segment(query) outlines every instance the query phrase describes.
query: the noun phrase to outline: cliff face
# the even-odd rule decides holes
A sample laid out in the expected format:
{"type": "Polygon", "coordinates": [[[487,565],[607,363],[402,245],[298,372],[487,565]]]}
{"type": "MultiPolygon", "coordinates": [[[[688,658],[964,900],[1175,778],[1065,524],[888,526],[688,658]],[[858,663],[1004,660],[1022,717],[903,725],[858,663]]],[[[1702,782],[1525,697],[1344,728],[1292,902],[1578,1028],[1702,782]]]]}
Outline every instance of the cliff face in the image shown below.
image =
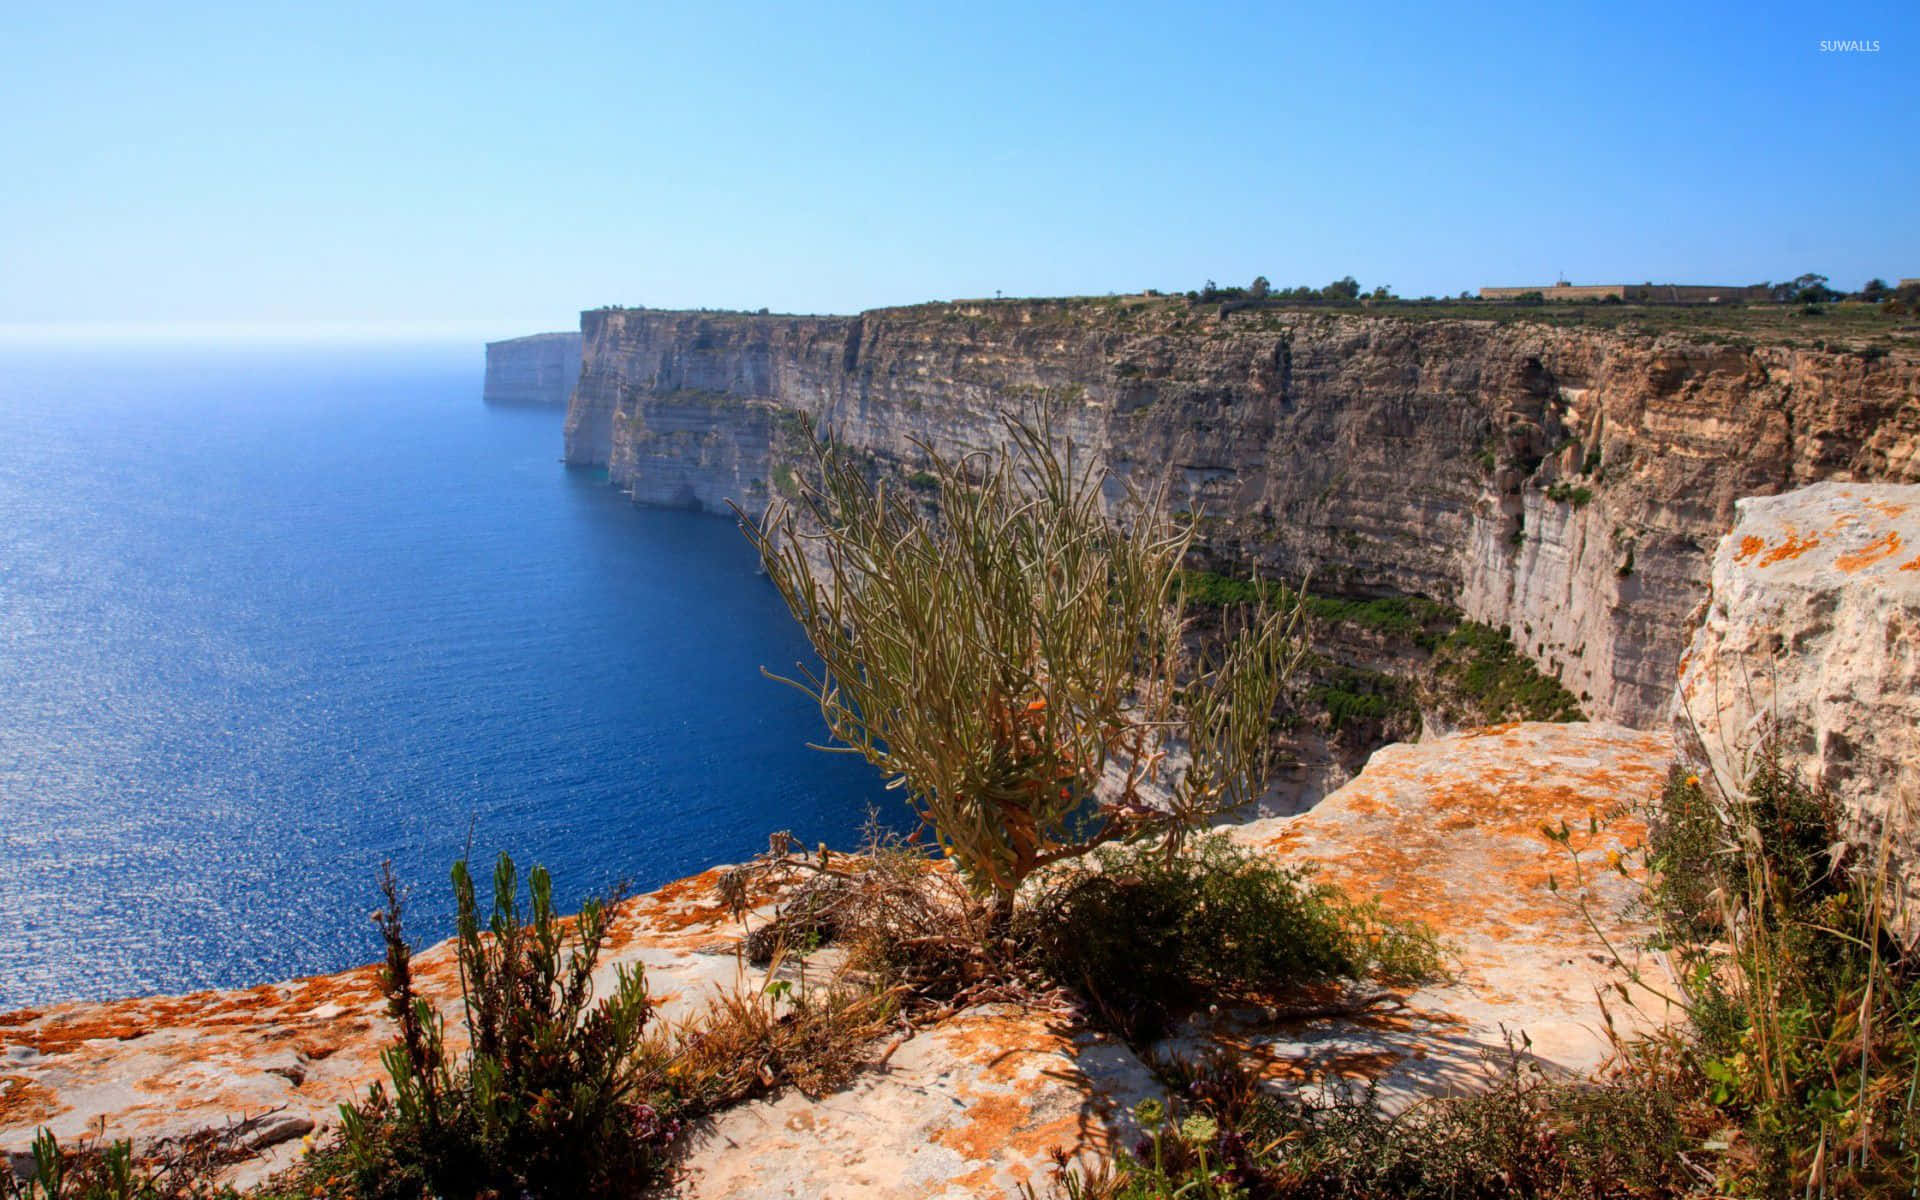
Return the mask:
{"type": "Polygon", "coordinates": [[[1590,714],[1646,727],[1664,715],[1691,611],[1706,587],[1712,548],[1732,520],[1734,499],[1825,479],[1920,481],[1920,364],[1909,359],[1499,322],[1256,310],[1222,316],[1159,300],[965,302],[815,319],[610,309],[583,314],[584,362],[565,426],[568,462],[603,466],[638,501],[717,510],[730,497],[754,509],[776,488],[797,447],[799,413],[872,458],[876,475],[918,469],[917,438],[949,452],[998,442],[997,410],[1047,402],[1057,431],[1102,458],[1118,477],[1148,482],[1170,472],[1176,505],[1202,514],[1201,553],[1210,565],[1294,579],[1310,571],[1318,591],[1423,594],[1510,629],[1515,643],[1580,697],[1590,714]]]}
{"type": "Polygon", "coordinates": [[[579,373],[582,351],[582,336],[575,332],[553,332],[489,343],[486,347],[486,371],[482,399],[490,404],[566,406],[579,373]]]}

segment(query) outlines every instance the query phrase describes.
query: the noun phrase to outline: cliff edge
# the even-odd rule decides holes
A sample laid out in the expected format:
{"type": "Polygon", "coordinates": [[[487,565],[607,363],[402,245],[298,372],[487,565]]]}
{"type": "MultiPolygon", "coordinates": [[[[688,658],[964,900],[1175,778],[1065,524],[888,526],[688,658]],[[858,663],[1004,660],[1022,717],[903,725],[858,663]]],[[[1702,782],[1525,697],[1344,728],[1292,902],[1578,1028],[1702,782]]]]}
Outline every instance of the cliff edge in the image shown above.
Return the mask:
{"type": "MultiPolygon", "coordinates": [[[[1395,748],[1310,813],[1235,828],[1241,843],[1287,862],[1321,865],[1328,881],[1457,939],[1457,974],[1422,987],[1370,989],[1353,1003],[1329,1005],[1323,989],[1301,998],[1300,1011],[1229,1007],[1196,1015],[1148,1054],[1232,1049],[1280,1089],[1374,1083],[1396,1103],[1474,1085],[1514,1034],[1531,1037],[1531,1057],[1549,1071],[1590,1071],[1608,1045],[1596,989],[1617,981],[1590,920],[1624,943],[1643,931],[1632,905],[1638,884],[1602,871],[1593,881],[1588,910],[1548,879],[1569,869],[1565,852],[1538,832],[1657,788],[1669,753],[1663,737],[1602,725],[1525,723],[1395,748]]],[[[819,1195],[932,1198],[1008,1194],[1021,1183],[1044,1180],[1054,1149],[1095,1155],[1139,1136],[1129,1106],[1164,1090],[1139,1052],[1068,1011],[986,1003],[908,1031],[877,1067],[818,1100],[790,1088],[737,1106],[692,1131],[675,1194],[694,1197],[819,1195]]],[[[40,1126],[70,1140],[99,1127],[144,1147],[263,1114],[236,1178],[255,1181],[289,1161],[300,1136],[338,1120],[338,1108],[382,1075],[378,1054],[395,1034],[381,999],[378,968],[235,991],[55,1006],[0,1015],[0,1151],[20,1156],[40,1126]]],[[[619,965],[643,965],[664,1019],[678,1021],[727,996],[763,994],[769,976],[740,953],[741,935],[765,922],[784,894],[763,894],[743,922],[731,916],[718,868],[623,903],[596,978],[604,988],[619,965]]],[[[415,956],[415,980],[458,1035],[459,977],[450,943],[415,956]]],[[[1640,827],[1629,821],[1599,831],[1584,848],[1597,853],[1631,844],[1640,827]]],[[[786,963],[783,978],[803,978],[807,967],[786,963]]]]}

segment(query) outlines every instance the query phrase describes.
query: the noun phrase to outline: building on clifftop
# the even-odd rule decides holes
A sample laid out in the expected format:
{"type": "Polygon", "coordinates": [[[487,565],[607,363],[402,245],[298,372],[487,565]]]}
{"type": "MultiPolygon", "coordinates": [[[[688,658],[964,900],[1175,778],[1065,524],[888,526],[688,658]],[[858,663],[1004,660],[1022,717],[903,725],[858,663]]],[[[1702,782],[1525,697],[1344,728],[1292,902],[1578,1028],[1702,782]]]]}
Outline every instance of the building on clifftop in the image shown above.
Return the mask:
{"type": "Polygon", "coordinates": [[[1740,301],[1763,301],[1769,299],[1769,289],[1763,285],[1717,285],[1639,284],[1576,285],[1561,280],[1553,285],[1479,288],[1479,298],[1486,300],[1514,300],[1537,293],[1545,301],[1615,300],[1624,302],[1658,304],[1707,304],[1740,301]]]}

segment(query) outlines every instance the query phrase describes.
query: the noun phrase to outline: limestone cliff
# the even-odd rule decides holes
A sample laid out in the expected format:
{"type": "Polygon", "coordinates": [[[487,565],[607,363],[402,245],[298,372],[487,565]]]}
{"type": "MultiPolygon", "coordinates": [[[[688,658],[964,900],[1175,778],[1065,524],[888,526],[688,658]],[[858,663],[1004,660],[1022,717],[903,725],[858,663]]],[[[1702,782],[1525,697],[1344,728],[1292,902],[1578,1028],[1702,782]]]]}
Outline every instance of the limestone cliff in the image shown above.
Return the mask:
{"type": "Polygon", "coordinates": [[[580,369],[582,340],[578,332],[551,332],[486,344],[486,370],[482,397],[488,404],[566,406],[580,369]]]}
{"type": "Polygon", "coordinates": [[[1296,578],[1310,570],[1318,588],[1353,594],[1418,594],[1457,605],[1473,618],[1508,628],[1519,647],[1579,696],[1589,714],[1645,727],[1663,718],[1692,609],[1706,587],[1711,549],[1731,521],[1735,499],[1825,479],[1920,481],[1920,363],[1907,356],[1765,346],[1508,321],[1383,317],[1354,312],[1196,309],[1173,299],[944,303],[828,318],[606,309],[583,314],[584,359],[565,427],[568,462],[602,467],[638,501],[718,510],[726,499],[763,504],[793,460],[801,414],[872,459],[876,474],[914,472],[920,438],[947,452],[994,442],[997,410],[1046,400],[1058,431],[1100,456],[1121,479],[1171,474],[1177,504],[1202,515],[1202,555],[1210,565],[1296,578]]]}

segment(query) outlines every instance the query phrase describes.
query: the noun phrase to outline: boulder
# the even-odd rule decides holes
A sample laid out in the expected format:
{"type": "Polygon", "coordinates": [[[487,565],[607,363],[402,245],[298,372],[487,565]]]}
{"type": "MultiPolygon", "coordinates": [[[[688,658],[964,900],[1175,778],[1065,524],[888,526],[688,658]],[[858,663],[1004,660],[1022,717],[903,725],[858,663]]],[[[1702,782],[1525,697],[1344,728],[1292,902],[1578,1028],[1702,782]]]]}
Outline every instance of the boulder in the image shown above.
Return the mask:
{"type": "Polygon", "coordinates": [[[1602,723],[1526,723],[1490,727],[1376,751],[1360,775],[1303,815],[1252,822],[1232,830],[1237,841],[1316,870],[1317,877],[1358,898],[1375,898],[1388,915],[1427,925],[1451,947],[1453,978],[1412,990],[1400,989],[1362,1016],[1282,1025],[1254,1038],[1296,1078],[1325,1078],[1311,1063],[1315,1053],[1361,1066],[1391,1104],[1470,1085],[1503,1058],[1510,1040],[1540,1065],[1564,1074],[1591,1074],[1612,1055],[1614,1037],[1668,1023],[1679,1016],[1655,996],[1629,983],[1628,967],[1660,980],[1663,968],[1640,948],[1651,930],[1638,904],[1642,884],[1621,871],[1622,857],[1645,837],[1642,806],[1661,786],[1673,753],[1665,736],[1602,723]]]}
{"type": "Polygon", "coordinates": [[[1885,835],[1904,901],[1904,924],[1913,931],[1920,892],[1920,510],[1920,486],[1828,482],[1777,495],[1740,500],[1733,529],[1720,543],[1713,564],[1711,589],[1680,671],[1673,709],[1676,739],[1685,757],[1724,792],[1740,790],[1765,748],[1808,783],[1828,790],[1840,801],[1851,841],[1873,850],[1885,835]]]}

